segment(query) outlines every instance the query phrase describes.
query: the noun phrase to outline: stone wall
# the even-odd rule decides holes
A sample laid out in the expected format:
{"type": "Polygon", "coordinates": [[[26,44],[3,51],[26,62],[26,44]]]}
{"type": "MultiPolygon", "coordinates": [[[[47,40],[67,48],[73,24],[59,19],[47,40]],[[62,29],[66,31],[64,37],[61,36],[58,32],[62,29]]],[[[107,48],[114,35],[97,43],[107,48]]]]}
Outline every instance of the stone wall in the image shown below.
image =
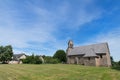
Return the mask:
{"type": "Polygon", "coordinates": [[[98,55],[98,58],[94,59],[96,60],[96,66],[108,66],[107,61],[107,57],[104,53],[104,55],[98,55]]]}
{"type": "Polygon", "coordinates": [[[84,58],[82,57],[78,57],[78,64],[83,65],[84,65],[84,58]]]}
{"type": "Polygon", "coordinates": [[[102,58],[100,58],[100,66],[108,66],[107,63],[107,59],[106,55],[102,55],[102,58]]]}
{"type": "Polygon", "coordinates": [[[67,57],[68,63],[71,64],[78,64],[88,66],[106,66],[107,68],[108,64],[107,59],[107,55],[105,54],[103,55],[98,55],[98,57],[89,57],[75,56],[71,56],[67,57]]]}
{"type": "Polygon", "coordinates": [[[70,56],[69,59],[69,63],[71,64],[75,64],[75,56],[70,56]]]}
{"type": "Polygon", "coordinates": [[[96,66],[95,58],[93,57],[87,57],[85,58],[84,59],[84,65],[87,66],[96,66]]]}
{"type": "Polygon", "coordinates": [[[89,66],[95,66],[96,65],[95,60],[95,58],[94,57],[90,57],[90,59],[82,57],[83,56],[69,56],[69,57],[68,61],[69,59],[68,63],[71,64],[77,64],[89,66]]]}
{"type": "Polygon", "coordinates": [[[111,64],[110,52],[108,44],[107,45],[107,54],[106,52],[107,59],[107,63],[108,67],[109,67],[113,66],[111,64]]]}

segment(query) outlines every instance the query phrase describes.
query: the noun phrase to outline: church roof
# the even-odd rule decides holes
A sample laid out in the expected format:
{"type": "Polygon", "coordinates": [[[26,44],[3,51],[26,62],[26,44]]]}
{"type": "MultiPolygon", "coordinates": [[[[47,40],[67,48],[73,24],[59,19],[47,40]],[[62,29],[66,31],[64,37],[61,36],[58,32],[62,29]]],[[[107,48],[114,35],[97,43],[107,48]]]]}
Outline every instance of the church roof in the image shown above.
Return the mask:
{"type": "Polygon", "coordinates": [[[68,52],[68,56],[73,55],[85,55],[82,57],[92,57],[90,56],[96,57],[97,55],[95,54],[104,54],[108,52],[108,44],[106,43],[98,43],[100,44],[95,44],[84,46],[77,47],[73,47],[73,49],[72,49],[68,52]]]}

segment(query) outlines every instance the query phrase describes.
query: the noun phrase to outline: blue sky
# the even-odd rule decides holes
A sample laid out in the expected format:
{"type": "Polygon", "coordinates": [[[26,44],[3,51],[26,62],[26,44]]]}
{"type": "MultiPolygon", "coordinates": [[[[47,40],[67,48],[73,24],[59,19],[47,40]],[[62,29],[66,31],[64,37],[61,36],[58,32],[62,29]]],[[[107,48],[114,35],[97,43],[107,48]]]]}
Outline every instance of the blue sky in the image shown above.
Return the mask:
{"type": "Polygon", "coordinates": [[[33,53],[41,55],[50,55],[52,56],[58,49],[62,49],[66,50],[68,40],[72,39],[74,42],[74,46],[79,46],[91,44],[104,42],[108,42],[111,54],[116,61],[120,60],[120,47],[119,43],[120,39],[120,1],[118,0],[67,0],[0,0],[0,37],[0,45],[6,45],[11,44],[13,47],[14,53],[19,53],[24,52],[28,54],[32,54],[33,53]]]}

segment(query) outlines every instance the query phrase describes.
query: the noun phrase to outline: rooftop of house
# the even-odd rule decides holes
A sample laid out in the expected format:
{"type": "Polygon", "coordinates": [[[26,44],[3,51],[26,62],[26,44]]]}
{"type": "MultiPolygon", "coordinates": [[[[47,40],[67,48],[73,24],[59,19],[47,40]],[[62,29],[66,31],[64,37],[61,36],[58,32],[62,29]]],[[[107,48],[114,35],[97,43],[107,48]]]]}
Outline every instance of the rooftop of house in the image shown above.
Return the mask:
{"type": "Polygon", "coordinates": [[[82,57],[92,57],[90,56],[96,57],[98,53],[99,54],[104,54],[108,52],[109,51],[108,44],[106,43],[100,43],[98,44],[87,45],[85,46],[73,47],[73,49],[72,49],[68,52],[68,56],[73,55],[85,55],[82,57]]]}
{"type": "Polygon", "coordinates": [[[13,54],[13,60],[16,60],[22,56],[26,54],[24,53],[20,53],[22,54],[13,54]]]}

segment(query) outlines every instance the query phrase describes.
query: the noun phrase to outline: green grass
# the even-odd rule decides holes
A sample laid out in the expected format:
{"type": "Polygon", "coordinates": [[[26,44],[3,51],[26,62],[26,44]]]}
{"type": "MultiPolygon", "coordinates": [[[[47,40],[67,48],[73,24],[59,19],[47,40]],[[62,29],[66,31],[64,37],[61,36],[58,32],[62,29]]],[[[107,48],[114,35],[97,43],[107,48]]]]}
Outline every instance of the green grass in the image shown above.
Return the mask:
{"type": "Polygon", "coordinates": [[[24,65],[26,64],[16,65],[0,64],[0,80],[120,80],[120,73],[119,69],[118,71],[116,70],[104,67],[94,67],[84,66],[76,65],[60,64],[49,64],[33,65],[24,65]]]}

